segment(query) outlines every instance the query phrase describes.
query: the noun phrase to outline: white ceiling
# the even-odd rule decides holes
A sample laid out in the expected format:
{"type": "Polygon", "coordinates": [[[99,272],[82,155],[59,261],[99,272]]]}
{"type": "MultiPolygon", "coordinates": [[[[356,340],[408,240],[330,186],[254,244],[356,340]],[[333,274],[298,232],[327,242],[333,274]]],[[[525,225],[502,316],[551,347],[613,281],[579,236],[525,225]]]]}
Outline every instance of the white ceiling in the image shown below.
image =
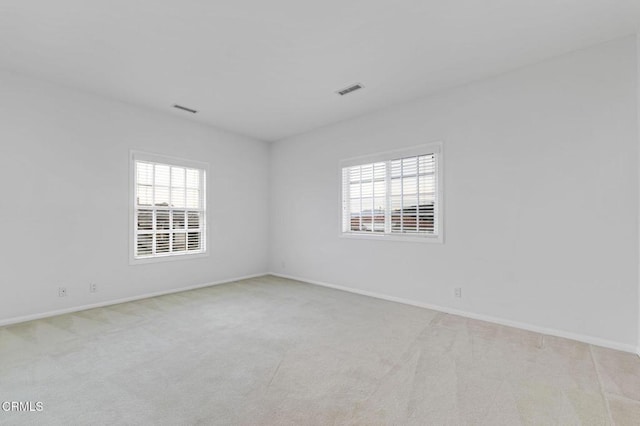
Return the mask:
{"type": "Polygon", "coordinates": [[[535,62],[558,54],[635,32],[640,26],[640,0],[282,0],[0,0],[0,66],[192,119],[264,140],[276,140],[452,86],[535,62]],[[333,92],[357,81],[365,85],[365,89],[341,98],[333,92]],[[170,108],[174,102],[200,110],[196,116],[170,108]]]}

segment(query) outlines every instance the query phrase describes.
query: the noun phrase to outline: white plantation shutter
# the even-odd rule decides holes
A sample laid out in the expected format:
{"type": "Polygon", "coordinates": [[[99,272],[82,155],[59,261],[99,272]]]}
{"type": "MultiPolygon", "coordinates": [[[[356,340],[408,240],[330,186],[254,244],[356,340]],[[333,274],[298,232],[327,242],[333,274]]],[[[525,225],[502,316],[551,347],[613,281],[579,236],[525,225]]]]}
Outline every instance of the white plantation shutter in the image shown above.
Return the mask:
{"type": "Polygon", "coordinates": [[[133,187],[134,195],[134,247],[133,251],[134,259],[140,259],[202,253],[206,251],[206,230],[205,226],[206,210],[205,192],[206,172],[203,168],[196,168],[183,165],[178,161],[174,164],[168,163],[172,160],[138,153],[133,157],[134,179],[133,187]]]}
{"type": "MultiPolygon", "coordinates": [[[[357,160],[350,160],[342,169],[342,185],[343,201],[342,232],[347,234],[394,235],[407,235],[439,237],[439,219],[440,188],[438,163],[440,156],[439,145],[426,146],[419,150],[411,149],[403,154],[399,152],[386,154],[387,159],[359,164],[357,160]]],[[[369,158],[380,160],[386,155],[380,154],[365,158],[361,162],[369,158]]]]}

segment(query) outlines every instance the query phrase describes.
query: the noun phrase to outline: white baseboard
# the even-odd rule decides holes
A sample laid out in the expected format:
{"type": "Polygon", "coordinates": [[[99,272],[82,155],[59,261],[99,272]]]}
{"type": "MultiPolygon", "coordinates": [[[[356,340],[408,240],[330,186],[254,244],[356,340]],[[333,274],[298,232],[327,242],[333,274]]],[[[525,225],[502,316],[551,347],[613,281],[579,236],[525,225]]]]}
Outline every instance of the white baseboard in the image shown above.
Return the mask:
{"type": "Polygon", "coordinates": [[[632,345],[580,334],[523,323],[506,319],[479,314],[448,307],[440,306],[382,294],[308,279],[289,275],[271,272],[270,275],[299,281],[307,283],[380,299],[452,314],[468,318],[480,320],[548,335],[565,338],[599,346],[627,352],[640,354],[640,348],[637,348],[632,345]]]}
{"type": "Polygon", "coordinates": [[[186,291],[201,288],[229,283],[242,280],[264,276],[269,274],[265,273],[254,274],[202,284],[195,285],[157,292],[143,294],[130,297],[89,304],[57,310],[4,319],[0,319],[0,326],[2,326],[24,322],[65,314],[123,303],[164,295],[186,291]]]}

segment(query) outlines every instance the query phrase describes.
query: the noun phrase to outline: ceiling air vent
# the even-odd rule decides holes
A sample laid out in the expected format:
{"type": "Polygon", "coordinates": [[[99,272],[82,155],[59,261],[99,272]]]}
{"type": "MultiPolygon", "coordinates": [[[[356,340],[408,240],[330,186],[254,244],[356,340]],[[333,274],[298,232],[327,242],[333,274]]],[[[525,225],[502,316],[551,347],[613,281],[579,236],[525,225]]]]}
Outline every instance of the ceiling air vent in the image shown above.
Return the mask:
{"type": "Polygon", "coordinates": [[[196,110],[179,105],[176,104],[172,106],[174,107],[174,108],[189,112],[194,114],[197,113],[197,110],[196,110]]]}
{"type": "Polygon", "coordinates": [[[350,86],[336,92],[338,94],[342,96],[346,95],[350,93],[363,88],[364,86],[361,84],[357,83],[355,84],[350,86]]]}

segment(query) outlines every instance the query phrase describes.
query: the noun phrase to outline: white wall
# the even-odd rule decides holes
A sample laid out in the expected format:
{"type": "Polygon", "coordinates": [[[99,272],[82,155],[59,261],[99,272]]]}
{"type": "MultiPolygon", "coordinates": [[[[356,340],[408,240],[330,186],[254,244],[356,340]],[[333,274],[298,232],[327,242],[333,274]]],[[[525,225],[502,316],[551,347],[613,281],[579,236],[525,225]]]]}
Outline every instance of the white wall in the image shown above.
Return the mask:
{"type": "MultiPolygon", "coordinates": [[[[636,65],[637,75],[637,95],[638,103],[637,114],[638,120],[637,124],[638,132],[638,143],[640,147],[640,32],[636,37],[637,55],[636,65]]],[[[639,276],[638,287],[638,335],[636,351],[640,357],[640,278],[639,276]]],[[[640,181],[640,159],[639,157],[638,178],[640,181]]],[[[640,268],[640,257],[639,259],[638,267],[640,268]]],[[[640,222],[640,212],[638,219],[640,222]]],[[[640,148],[639,153],[640,155],[640,148]]]]}
{"type": "Polygon", "coordinates": [[[604,44],[426,98],[275,143],[271,153],[271,241],[270,268],[274,272],[455,309],[575,335],[632,350],[638,337],[638,167],[636,38],[632,37],[604,44]],[[445,156],[445,241],[444,245],[339,238],[339,159],[443,140],[445,156]],[[453,287],[463,287],[463,299],[456,301],[453,287]]]}
{"type": "Polygon", "coordinates": [[[220,131],[178,118],[3,72],[0,76],[0,204],[0,221],[3,225],[0,243],[0,320],[118,299],[265,272],[267,267],[268,144],[220,131]],[[209,206],[208,219],[210,256],[206,258],[130,266],[128,257],[129,229],[129,149],[141,150],[209,162],[208,196],[209,206]],[[58,286],[67,286],[68,298],[58,298],[58,286]],[[98,293],[89,293],[89,282],[98,283],[98,293]]]}

